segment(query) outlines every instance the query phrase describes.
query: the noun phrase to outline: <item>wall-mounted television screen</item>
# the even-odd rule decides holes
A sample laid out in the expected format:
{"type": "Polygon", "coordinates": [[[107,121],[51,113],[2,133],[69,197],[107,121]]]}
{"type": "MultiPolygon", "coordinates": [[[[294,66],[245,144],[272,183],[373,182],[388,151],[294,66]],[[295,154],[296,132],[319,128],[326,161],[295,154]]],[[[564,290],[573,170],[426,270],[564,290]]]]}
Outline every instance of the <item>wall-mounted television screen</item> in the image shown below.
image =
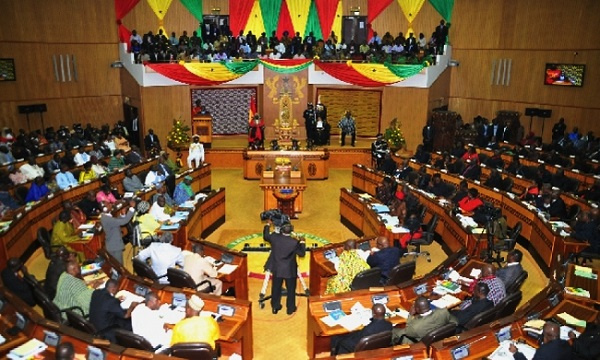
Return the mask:
{"type": "Polygon", "coordinates": [[[545,77],[544,84],[547,85],[567,86],[582,87],[585,69],[585,64],[569,64],[547,63],[545,69],[545,77]]]}

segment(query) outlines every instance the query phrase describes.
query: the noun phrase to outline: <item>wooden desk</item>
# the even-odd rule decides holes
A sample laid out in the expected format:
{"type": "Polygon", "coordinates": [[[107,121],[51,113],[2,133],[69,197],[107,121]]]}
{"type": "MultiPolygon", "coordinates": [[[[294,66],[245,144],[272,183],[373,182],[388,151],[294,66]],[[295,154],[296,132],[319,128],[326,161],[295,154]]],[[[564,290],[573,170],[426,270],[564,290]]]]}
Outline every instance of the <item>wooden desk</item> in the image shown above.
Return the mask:
{"type": "Polygon", "coordinates": [[[266,168],[268,163],[272,163],[276,157],[285,157],[290,159],[293,164],[298,163],[302,164],[302,172],[308,180],[318,180],[327,179],[329,174],[329,150],[325,150],[307,151],[271,151],[267,150],[263,151],[244,150],[243,156],[244,162],[244,178],[257,180],[262,178],[262,173],[266,168]]]}
{"type": "MultiPolygon", "coordinates": [[[[576,296],[565,295],[575,301],[581,301],[586,302],[590,301],[595,302],[600,302],[600,278],[596,279],[597,280],[589,279],[584,277],[576,276],[574,272],[575,270],[575,264],[569,264],[567,270],[565,278],[565,287],[572,287],[581,288],[590,291],[590,298],[588,299],[576,296]]],[[[600,272],[598,269],[593,269],[592,272],[598,276],[600,272]]]]}
{"type": "Polygon", "coordinates": [[[295,201],[294,206],[295,213],[302,213],[303,209],[303,193],[307,186],[306,179],[303,172],[301,178],[288,178],[290,177],[283,178],[279,177],[269,178],[261,178],[259,186],[263,192],[264,206],[264,211],[277,208],[277,200],[273,194],[276,191],[283,189],[291,189],[294,191],[298,192],[298,196],[295,201]]]}
{"type": "MultiPolygon", "coordinates": [[[[399,345],[391,347],[373,350],[356,352],[348,356],[352,359],[368,359],[379,360],[400,359],[404,357],[410,358],[415,360],[424,359],[429,359],[427,347],[421,343],[411,345],[399,345]]],[[[342,354],[341,356],[319,357],[314,360],[335,360],[344,358],[342,354]]]]}
{"type": "Polygon", "coordinates": [[[174,242],[174,245],[186,249],[190,249],[188,239],[191,237],[205,238],[209,235],[221,225],[225,222],[226,207],[226,192],[225,188],[219,188],[209,193],[207,197],[197,203],[195,208],[191,211],[189,217],[180,228],[181,236],[178,237],[178,242],[174,242]]]}

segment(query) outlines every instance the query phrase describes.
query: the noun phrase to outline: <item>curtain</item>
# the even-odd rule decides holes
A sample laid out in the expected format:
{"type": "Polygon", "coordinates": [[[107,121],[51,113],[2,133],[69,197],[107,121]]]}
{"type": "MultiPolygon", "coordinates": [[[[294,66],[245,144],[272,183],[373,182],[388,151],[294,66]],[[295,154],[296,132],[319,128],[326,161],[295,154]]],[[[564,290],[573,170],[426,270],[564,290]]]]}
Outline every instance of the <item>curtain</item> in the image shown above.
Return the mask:
{"type": "Polygon", "coordinates": [[[195,75],[188,71],[185,67],[178,64],[146,64],[144,65],[150,68],[160,74],[171,79],[185,84],[203,86],[207,86],[218,85],[222,83],[218,81],[212,81],[195,75]]]}
{"type": "MultiPolygon", "coordinates": [[[[282,7],[282,0],[259,0],[260,6],[262,13],[268,15],[263,17],[264,25],[267,36],[271,36],[272,32],[277,30],[277,27],[280,11],[282,7]]],[[[257,36],[260,34],[256,34],[257,36]]]]}
{"type": "Polygon", "coordinates": [[[257,87],[248,88],[242,87],[240,88],[214,89],[213,88],[197,89],[192,89],[192,105],[195,100],[201,100],[201,102],[211,114],[213,118],[212,126],[214,134],[248,134],[248,115],[250,100],[257,97],[257,87]]]}
{"type": "Polygon", "coordinates": [[[287,5],[287,4],[284,0],[281,4],[281,7],[278,25],[277,28],[277,35],[280,39],[283,35],[283,31],[289,31],[290,37],[294,36],[295,32],[293,23],[287,5]]]}
{"type": "Polygon", "coordinates": [[[118,33],[120,42],[128,44],[128,49],[130,46],[129,39],[131,35],[130,31],[122,24],[122,19],[138,4],[140,0],[115,0],[115,6],[116,22],[118,26],[118,33]]]}
{"type": "MultiPolygon", "coordinates": [[[[305,36],[302,33],[306,27],[309,12],[312,1],[308,0],[286,0],[293,27],[297,33],[299,31],[301,36],[305,36]]],[[[293,33],[290,31],[290,37],[293,37],[293,33]]]]}
{"type": "Polygon", "coordinates": [[[381,14],[381,12],[393,2],[393,0],[368,0],[367,26],[368,28],[368,40],[370,40],[373,36],[372,22],[381,14]]]}
{"type": "Polygon", "coordinates": [[[312,63],[312,59],[296,59],[282,60],[264,59],[259,60],[267,69],[280,73],[292,73],[296,72],[301,71],[309,67],[312,63]]]}
{"type": "Polygon", "coordinates": [[[231,81],[236,79],[252,69],[256,64],[256,62],[252,62],[248,63],[241,62],[234,64],[242,66],[236,68],[232,62],[228,64],[220,63],[186,63],[182,66],[191,73],[207,80],[221,83],[231,81]],[[246,69],[250,65],[250,69],[244,72],[242,69],[246,69]],[[230,71],[235,68],[236,72],[230,71]]]}
{"type": "Polygon", "coordinates": [[[414,34],[414,30],[412,28],[412,23],[421,9],[425,1],[426,0],[397,0],[403,12],[409,23],[408,29],[406,34],[407,38],[411,32],[414,34]]]}
{"type": "Polygon", "coordinates": [[[446,22],[451,22],[452,15],[454,3],[454,0],[429,0],[429,1],[433,7],[442,17],[446,22]]]}
{"type": "Polygon", "coordinates": [[[307,36],[311,31],[316,39],[322,39],[323,37],[321,25],[319,21],[319,17],[316,6],[315,1],[312,1],[305,30],[304,31],[304,36],[307,36]]]}
{"type": "Polygon", "coordinates": [[[254,69],[259,62],[258,60],[251,60],[253,61],[233,62],[224,62],[223,65],[232,73],[240,75],[243,75],[254,69]]]}
{"type": "Polygon", "coordinates": [[[248,21],[249,17],[254,5],[255,0],[229,0],[230,27],[232,34],[237,37],[240,31],[244,29],[248,21]]]}
{"type": "Polygon", "coordinates": [[[343,38],[342,29],[342,16],[343,12],[342,11],[343,7],[342,0],[338,2],[337,10],[336,8],[336,14],[334,18],[331,30],[335,32],[335,33],[338,37],[338,38],[340,42],[343,38]]]}
{"type": "MultiPolygon", "coordinates": [[[[332,26],[336,17],[339,3],[340,3],[340,0],[314,0],[317,9],[322,32],[324,39],[328,38],[332,30],[332,26]]],[[[339,41],[341,41],[341,33],[335,33],[338,37],[339,41]]]]}
{"type": "Polygon", "coordinates": [[[249,30],[258,38],[262,32],[266,32],[262,13],[260,6],[260,2],[257,0],[255,0],[253,7],[245,27],[246,34],[249,30]]]}
{"type": "Polygon", "coordinates": [[[383,64],[369,63],[357,63],[349,62],[348,65],[362,75],[369,79],[380,83],[387,84],[392,84],[401,81],[402,79],[398,77],[392,72],[383,64]]]}
{"type": "Polygon", "coordinates": [[[412,65],[406,65],[392,64],[386,63],[385,66],[393,73],[397,76],[404,79],[415,75],[419,73],[425,66],[424,64],[412,65]]]}
{"type": "Polygon", "coordinates": [[[159,20],[159,30],[163,30],[163,32],[167,37],[169,36],[166,30],[165,30],[163,21],[173,0],[146,0],[152,9],[159,20]]]}
{"type": "Polygon", "coordinates": [[[387,85],[387,84],[372,80],[366,77],[358,72],[352,67],[345,63],[328,63],[315,60],[314,62],[318,67],[329,75],[341,81],[355,85],[366,87],[381,87],[387,85]]]}
{"type": "Polygon", "coordinates": [[[198,20],[199,24],[198,33],[200,34],[202,33],[203,13],[203,0],[180,0],[181,2],[190,13],[198,20]]]}

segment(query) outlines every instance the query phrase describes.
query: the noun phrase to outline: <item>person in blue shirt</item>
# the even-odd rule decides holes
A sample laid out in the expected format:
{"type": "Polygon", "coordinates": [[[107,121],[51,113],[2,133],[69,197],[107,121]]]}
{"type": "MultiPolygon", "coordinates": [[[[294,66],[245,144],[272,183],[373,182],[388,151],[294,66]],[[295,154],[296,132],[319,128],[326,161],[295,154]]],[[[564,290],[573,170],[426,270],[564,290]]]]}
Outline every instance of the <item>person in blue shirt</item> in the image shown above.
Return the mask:
{"type": "Polygon", "coordinates": [[[193,179],[190,175],[185,176],[184,180],[177,185],[174,192],[173,199],[176,204],[179,205],[183,204],[185,201],[189,200],[194,196],[194,192],[192,188],[191,189],[191,184],[193,179]]]}
{"type": "Polygon", "coordinates": [[[367,262],[371,268],[377,267],[381,269],[382,275],[382,281],[387,280],[390,270],[395,266],[399,264],[402,252],[398,247],[390,246],[389,241],[386,237],[381,236],[376,239],[376,245],[378,250],[372,252],[367,259],[367,262]]]}
{"type": "Polygon", "coordinates": [[[68,171],[68,167],[65,163],[61,164],[61,168],[60,172],[56,175],[56,182],[58,186],[61,190],[64,190],[70,187],[70,186],[74,186],[78,185],[78,182],[70,171],[68,171]]]}
{"type": "Polygon", "coordinates": [[[25,203],[33,201],[38,201],[49,193],[49,190],[43,178],[44,177],[37,177],[31,186],[27,194],[25,199],[25,203]]]}
{"type": "Polygon", "coordinates": [[[17,202],[11,195],[7,190],[8,186],[4,183],[0,183],[0,203],[6,207],[12,210],[19,208],[19,204],[17,202]]]}

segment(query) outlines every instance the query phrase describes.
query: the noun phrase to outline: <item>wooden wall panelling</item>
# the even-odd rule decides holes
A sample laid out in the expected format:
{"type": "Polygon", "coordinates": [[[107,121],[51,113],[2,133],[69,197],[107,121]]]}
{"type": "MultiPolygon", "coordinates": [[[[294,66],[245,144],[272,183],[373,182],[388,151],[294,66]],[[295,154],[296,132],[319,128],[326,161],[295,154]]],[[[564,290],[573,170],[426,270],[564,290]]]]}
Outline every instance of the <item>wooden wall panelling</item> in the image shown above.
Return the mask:
{"type": "Polygon", "coordinates": [[[360,16],[367,16],[368,10],[368,0],[343,0],[342,3],[343,8],[342,10],[343,16],[352,16],[355,14],[352,14],[350,9],[353,7],[360,7],[360,16]]]}
{"type": "Polygon", "coordinates": [[[434,83],[429,89],[428,94],[428,98],[427,113],[430,114],[433,109],[448,105],[450,93],[451,68],[447,68],[434,83]]]}
{"type": "Polygon", "coordinates": [[[142,126],[141,131],[145,134],[149,128],[152,128],[157,135],[161,140],[163,147],[166,147],[166,139],[168,132],[172,129],[173,120],[181,118],[186,124],[191,127],[191,115],[190,94],[188,86],[172,86],[170,87],[147,87],[141,89],[142,103],[141,115],[142,117],[142,126]]]}
{"type": "Polygon", "coordinates": [[[401,129],[405,137],[407,144],[407,149],[413,151],[422,141],[422,129],[426,122],[427,118],[428,94],[430,89],[408,88],[386,87],[383,93],[383,101],[381,127],[382,133],[388,127],[392,119],[397,117],[402,124],[401,129]]]}
{"type": "Polygon", "coordinates": [[[125,97],[129,98],[129,102],[132,106],[136,107],[140,110],[142,106],[141,91],[141,87],[137,82],[125,68],[121,68],[120,71],[121,88],[121,92],[124,102],[125,97]]]}
{"type": "Polygon", "coordinates": [[[338,122],[344,115],[346,110],[350,110],[356,121],[357,136],[374,136],[381,130],[380,126],[382,102],[382,89],[354,88],[349,87],[337,88],[320,87],[316,93],[316,95],[321,97],[323,104],[327,106],[328,120],[331,126],[331,134],[341,134],[340,130],[337,126],[338,122]]]}

